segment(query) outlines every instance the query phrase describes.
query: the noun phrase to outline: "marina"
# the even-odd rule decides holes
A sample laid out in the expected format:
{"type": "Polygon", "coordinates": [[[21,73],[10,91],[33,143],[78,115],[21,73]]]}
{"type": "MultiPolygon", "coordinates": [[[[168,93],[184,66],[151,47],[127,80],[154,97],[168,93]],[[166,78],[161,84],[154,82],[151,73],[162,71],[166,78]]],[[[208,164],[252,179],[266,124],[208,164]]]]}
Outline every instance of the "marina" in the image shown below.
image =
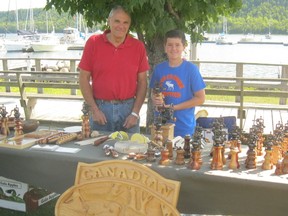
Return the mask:
{"type": "MultiPolygon", "coordinates": [[[[239,88],[241,80],[237,78],[250,79],[245,81],[246,87],[259,88],[263,85],[265,79],[269,79],[266,81],[266,89],[278,88],[277,85],[281,84],[282,91],[287,93],[287,80],[288,51],[287,47],[277,43],[281,40],[283,41],[287,36],[273,36],[274,44],[238,44],[223,46],[218,45],[214,43],[206,43],[198,44],[195,56],[191,56],[190,50],[186,51],[184,58],[189,59],[196,59],[192,61],[200,68],[201,73],[209,87],[214,85],[213,89],[207,89],[206,95],[224,95],[229,93],[225,88],[239,88]],[[217,90],[218,86],[223,86],[224,90],[217,90]],[[280,81],[279,78],[285,79],[280,81]],[[233,80],[226,80],[230,78],[233,80]]],[[[226,115],[238,116],[237,123],[247,132],[256,118],[263,117],[267,123],[265,132],[269,133],[274,130],[275,126],[279,121],[284,124],[288,121],[288,114],[287,97],[283,98],[281,95],[277,95],[279,101],[282,101],[282,105],[274,105],[263,103],[244,102],[244,98],[237,102],[235,99],[229,102],[224,100],[214,102],[208,99],[204,105],[196,108],[196,112],[202,109],[207,110],[210,117],[228,116],[226,115]],[[246,115],[241,117],[238,114],[240,109],[246,115]]],[[[55,65],[65,65],[70,68],[69,72],[77,72],[77,66],[82,54],[82,48],[78,50],[72,50],[45,52],[8,52],[0,55],[0,70],[9,71],[9,70],[36,71],[47,71],[48,68],[55,68],[55,65]]],[[[81,115],[81,109],[82,101],[56,101],[63,107],[68,106],[73,108],[69,113],[55,110],[55,106],[46,109],[49,105],[43,99],[35,108],[32,118],[47,120],[53,118],[56,120],[78,122],[81,115]]],[[[140,114],[142,127],[146,127],[146,122],[147,104],[144,104],[140,114]]],[[[242,91],[234,91],[232,97],[238,98],[238,95],[243,95],[242,91]]],[[[2,98],[0,103],[11,103],[10,99],[2,98]]],[[[240,34],[232,36],[228,37],[241,38],[240,34]]],[[[267,101],[261,95],[262,101],[267,101]]]]}

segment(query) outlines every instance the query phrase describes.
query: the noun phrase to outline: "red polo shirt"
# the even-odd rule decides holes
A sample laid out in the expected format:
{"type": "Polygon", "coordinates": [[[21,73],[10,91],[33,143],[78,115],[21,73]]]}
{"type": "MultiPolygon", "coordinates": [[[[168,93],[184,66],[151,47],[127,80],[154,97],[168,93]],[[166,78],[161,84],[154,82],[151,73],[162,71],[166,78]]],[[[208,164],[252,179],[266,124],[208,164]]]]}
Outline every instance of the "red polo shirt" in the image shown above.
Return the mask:
{"type": "Polygon", "coordinates": [[[149,70],[149,65],[144,44],[140,41],[128,35],[123,43],[117,48],[108,41],[106,35],[110,31],[106,31],[102,34],[98,35],[93,35],[87,40],[79,66],[80,69],[91,72],[93,93],[95,99],[114,100],[121,100],[134,97],[136,93],[137,83],[137,74],[149,70]]]}

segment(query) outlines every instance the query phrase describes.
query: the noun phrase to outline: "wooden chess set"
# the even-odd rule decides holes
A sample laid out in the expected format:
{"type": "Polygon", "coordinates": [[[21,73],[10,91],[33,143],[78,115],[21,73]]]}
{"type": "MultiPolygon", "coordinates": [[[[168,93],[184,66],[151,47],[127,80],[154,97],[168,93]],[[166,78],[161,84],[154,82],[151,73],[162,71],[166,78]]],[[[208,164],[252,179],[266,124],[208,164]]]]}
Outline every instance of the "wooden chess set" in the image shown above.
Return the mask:
{"type": "MultiPolygon", "coordinates": [[[[0,147],[5,147],[9,148],[22,149],[30,147],[35,144],[39,144],[41,145],[46,144],[50,144],[59,145],[75,140],[81,140],[91,136],[91,134],[88,117],[88,113],[86,104],[83,104],[82,131],[78,132],[69,132],[54,130],[36,130],[38,126],[34,127],[35,131],[24,133],[23,126],[23,120],[20,116],[19,108],[17,106],[9,113],[3,104],[0,108],[0,120],[1,126],[0,147]]],[[[31,130],[31,121],[29,126],[31,130]]]]}

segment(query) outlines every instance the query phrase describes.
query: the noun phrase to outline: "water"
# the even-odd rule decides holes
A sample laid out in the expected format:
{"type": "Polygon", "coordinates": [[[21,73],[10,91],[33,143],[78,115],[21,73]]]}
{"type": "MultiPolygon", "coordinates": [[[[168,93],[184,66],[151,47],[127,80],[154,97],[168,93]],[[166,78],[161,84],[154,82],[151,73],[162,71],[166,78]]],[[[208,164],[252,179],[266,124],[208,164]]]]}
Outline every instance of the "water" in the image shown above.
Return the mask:
{"type": "MultiPolygon", "coordinates": [[[[222,45],[217,45],[214,43],[203,43],[197,45],[197,59],[204,61],[242,62],[259,63],[284,64],[288,64],[288,46],[284,46],[283,44],[244,44],[222,45]]],[[[30,57],[45,58],[81,58],[82,51],[76,50],[67,50],[69,51],[57,52],[33,52],[29,53],[17,52],[9,52],[0,56],[11,57],[21,57],[26,58],[30,57]]],[[[244,67],[244,77],[276,78],[281,76],[281,66],[268,66],[246,65],[244,67]]],[[[235,65],[231,64],[201,64],[200,70],[203,76],[235,76],[235,65]]],[[[288,36],[282,35],[273,35],[271,40],[265,40],[268,42],[288,42],[288,36]]],[[[231,40],[235,42],[239,41],[243,35],[227,35],[231,40]]],[[[265,41],[264,36],[256,35],[254,40],[261,41],[265,41]]],[[[215,39],[216,35],[210,35],[210,38],[215,39]]],[[[189,51],[187,51],[185,56],[189,58],[189,51]]]]}

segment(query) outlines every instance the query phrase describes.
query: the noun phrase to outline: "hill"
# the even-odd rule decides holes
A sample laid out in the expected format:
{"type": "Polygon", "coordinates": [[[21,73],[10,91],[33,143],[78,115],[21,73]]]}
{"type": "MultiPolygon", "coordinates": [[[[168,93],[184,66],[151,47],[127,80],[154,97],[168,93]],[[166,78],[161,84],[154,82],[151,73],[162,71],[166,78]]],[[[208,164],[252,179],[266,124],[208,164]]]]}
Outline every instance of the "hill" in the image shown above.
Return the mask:
{"type": "MultiPolygon", "coordinates": [[[[229,17],[225,17],[227,18],[228,33],[233,34],[251,33],[258,34],[265,34],[269,32],[273,34],[287,34],[288,26],[288,0],[243,0],[243,5],[241,10],[229,17]]],[[[33,9],[33,14],[32,14],[34,22],[33,26],[40,33],[44,33],[48,31],[51,32],[54,26],[55,32],[62,32],[65,27],[76,27],[78,18],[69,16],[67,13],[58,14],[54,9],[47,12],[40,8],[33,9]]],[[[9,11],[5,12],[0,12],[0,33],[16,33],[17,29],[15,11],[9,11]]],[[[19,29],[29,29],[30,18],[28,21],[27,17],[31,17],[31,10],[18,9],[19,29]]],[[[222,22],[211,24],[211,28],[206,31],[212,33],[217,33],[222,32],[222,22]]],[[[85,22],[80,22],[81,26],[85,27],[85,22]]],[[[95,27],[89,31],[95,31],[99,28],[95,27]]]]}

